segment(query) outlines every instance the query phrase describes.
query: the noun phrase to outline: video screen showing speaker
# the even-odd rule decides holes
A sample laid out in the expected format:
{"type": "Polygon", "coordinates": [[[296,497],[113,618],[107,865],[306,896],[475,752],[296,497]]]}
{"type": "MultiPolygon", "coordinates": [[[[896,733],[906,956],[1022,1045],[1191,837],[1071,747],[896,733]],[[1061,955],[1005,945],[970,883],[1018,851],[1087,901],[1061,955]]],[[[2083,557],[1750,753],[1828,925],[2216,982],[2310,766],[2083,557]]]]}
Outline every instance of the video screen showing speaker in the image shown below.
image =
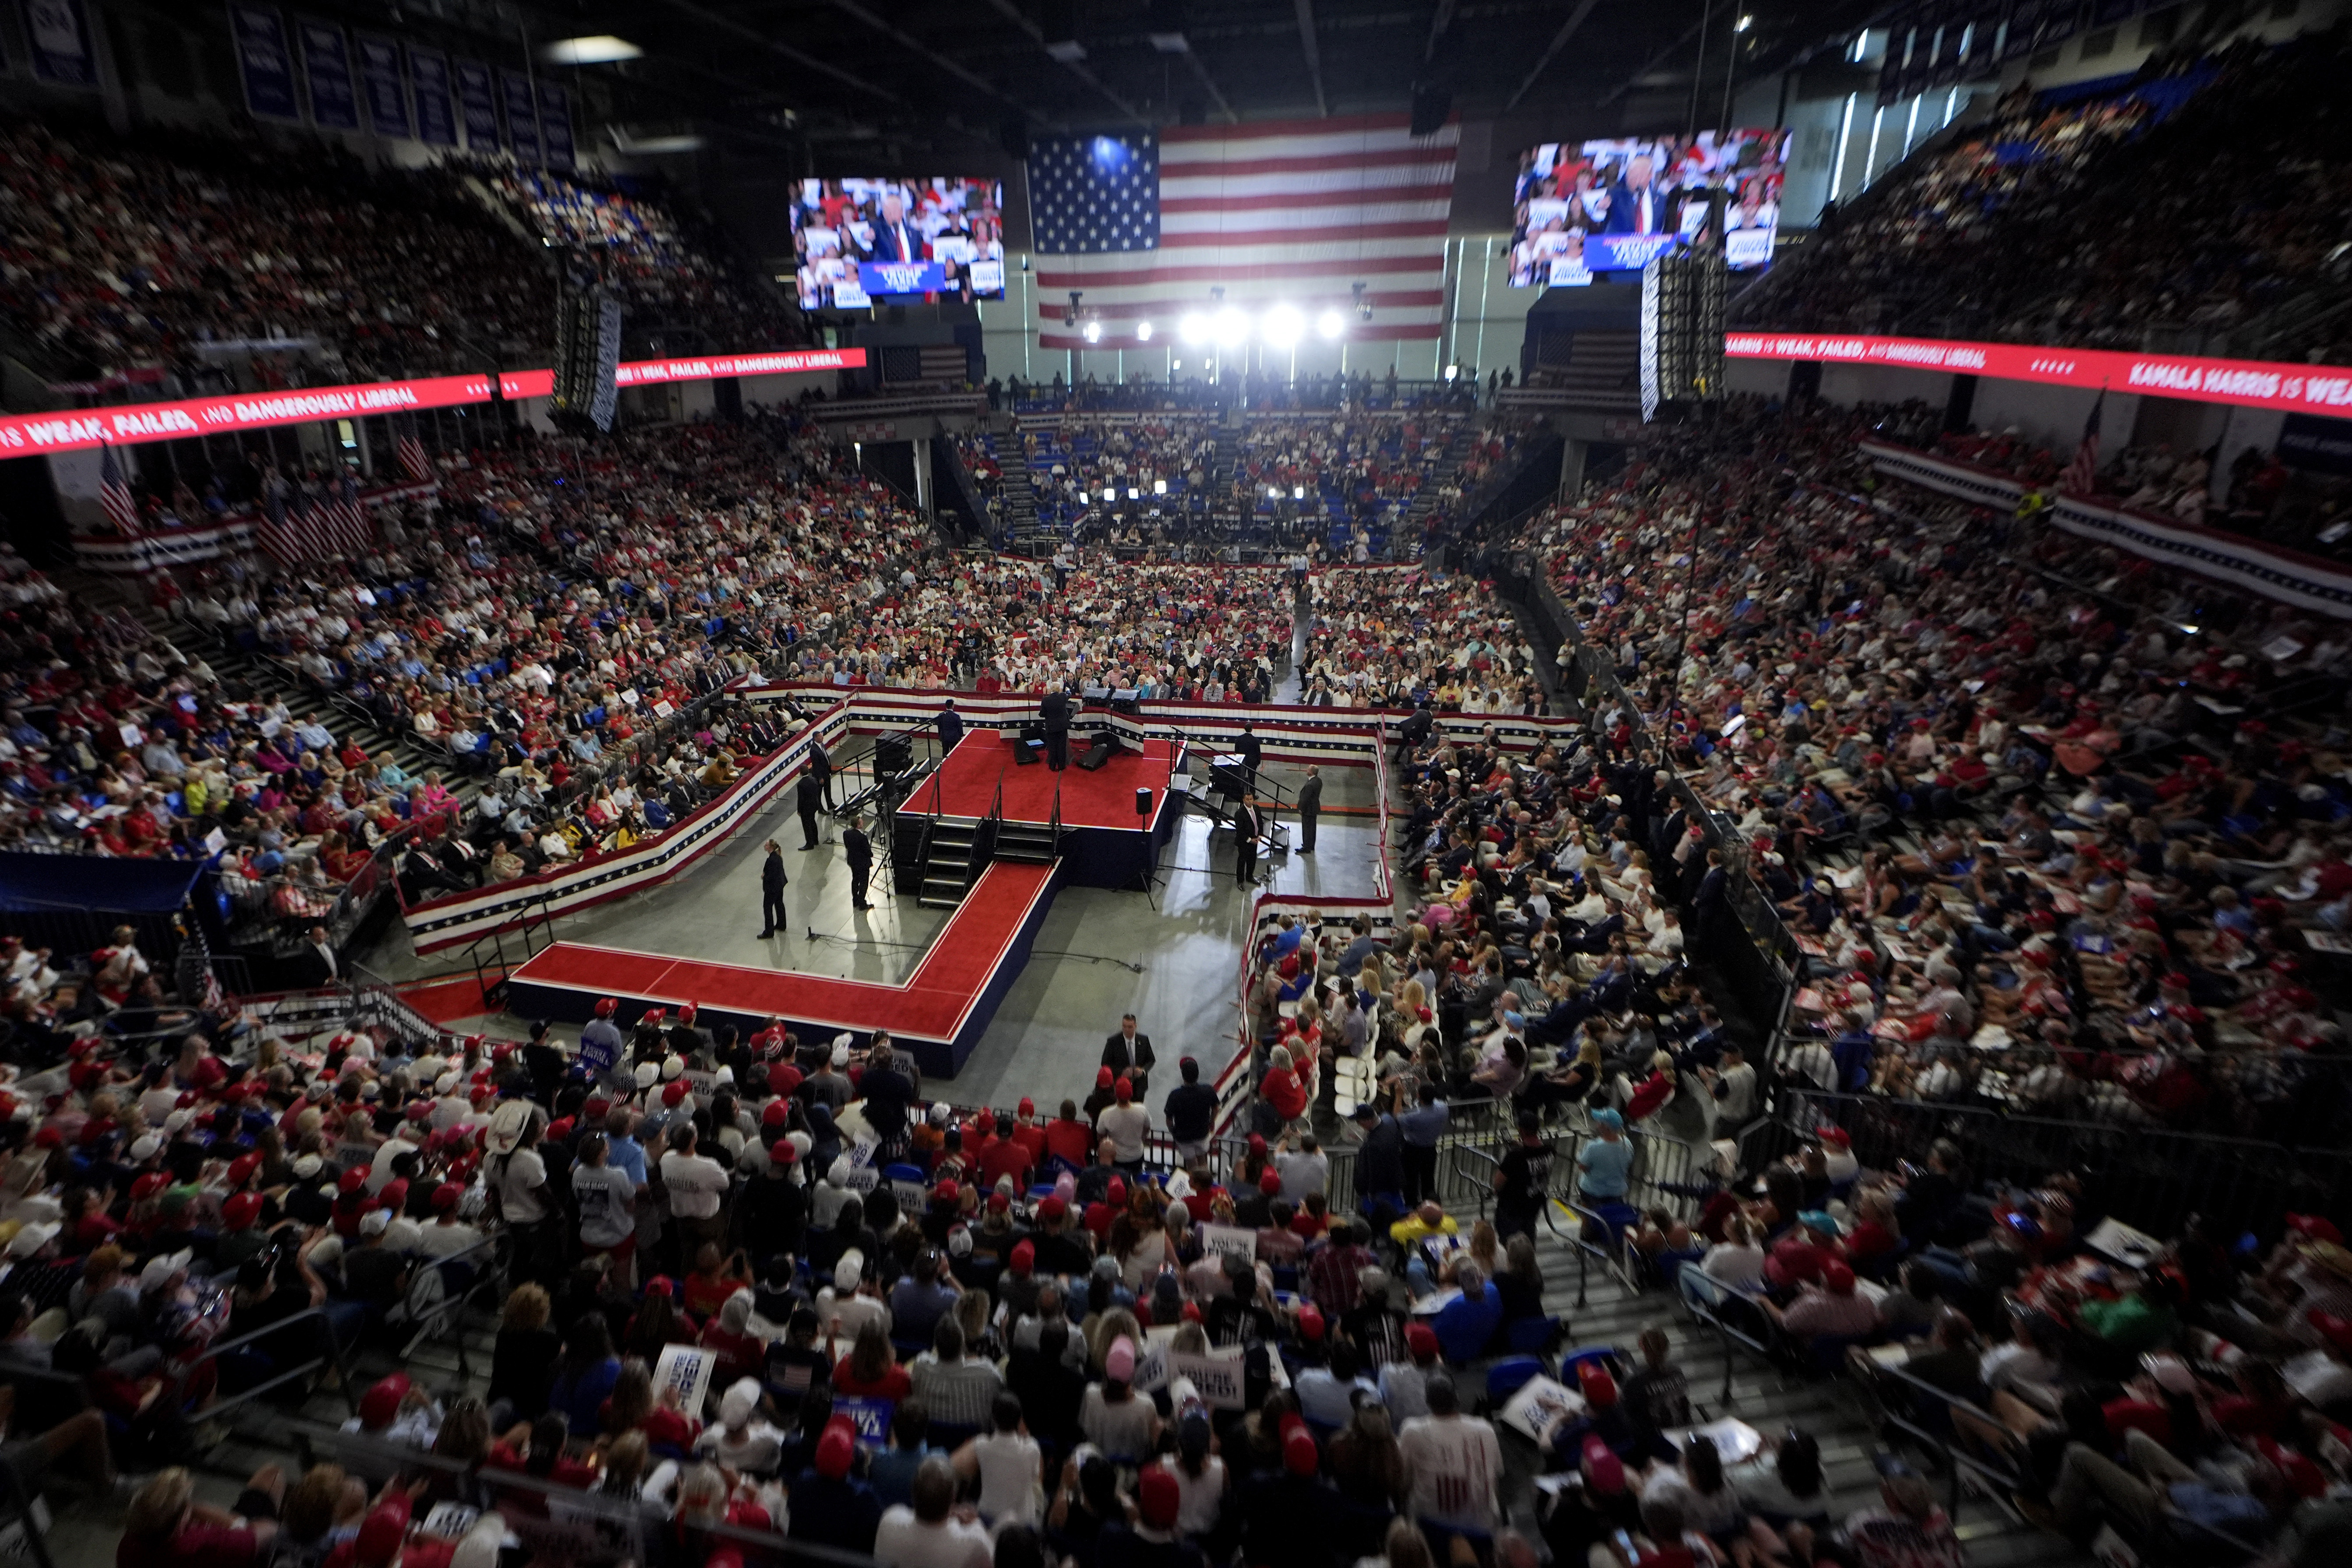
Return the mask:
{"type": "Polygon", "coordinates": [[[992,180],[933,177],[812,179],[800,182],[792,212],[800,303],[804,310],[863,309],[877,301],[1003,300],[1005,287],[1002,183],[992,180]]]}
{"type": "Polygon", "coordinates": [[[1586,286],[1600,273],[1639,270],[1659,253],[1718,242],[1731,268],[1745,270],[1769,265],[1791,133],[1786,130],[1704,132],[1694,137],[1622,138],[1538,145],[1522,155],[1516,193],[1509,282],[1519,287],[1586,286]],[[1720,193],[1720,228],[1711,226],[1712,197],[1720,193]]]}

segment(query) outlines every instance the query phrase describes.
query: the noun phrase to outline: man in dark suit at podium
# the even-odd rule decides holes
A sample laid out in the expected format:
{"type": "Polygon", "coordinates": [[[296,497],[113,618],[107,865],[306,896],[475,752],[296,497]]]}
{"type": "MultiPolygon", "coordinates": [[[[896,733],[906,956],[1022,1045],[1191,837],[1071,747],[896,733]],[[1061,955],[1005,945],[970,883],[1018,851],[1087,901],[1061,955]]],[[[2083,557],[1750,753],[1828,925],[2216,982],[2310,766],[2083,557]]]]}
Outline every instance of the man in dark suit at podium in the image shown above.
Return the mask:
{"type": "Polygon", "coordinates": [[[1047,692],[1041,705],[1041,717],[1044,723],[1047,759],[1052,770],[1061,771],[1067,765],[1069,731],[1072,716],[1072,705],[1066,689],[1058,686],[1047,692]]]}
{"type": "Polygon", "coordinates": [[[1251,788],[1255,788],[1262,756],[1262,742],[1248,722],[1244,721],[1240,735],[1234,743],[1234,752],[1242,757],[1246,770],[1245,777],[1251,788]]]}

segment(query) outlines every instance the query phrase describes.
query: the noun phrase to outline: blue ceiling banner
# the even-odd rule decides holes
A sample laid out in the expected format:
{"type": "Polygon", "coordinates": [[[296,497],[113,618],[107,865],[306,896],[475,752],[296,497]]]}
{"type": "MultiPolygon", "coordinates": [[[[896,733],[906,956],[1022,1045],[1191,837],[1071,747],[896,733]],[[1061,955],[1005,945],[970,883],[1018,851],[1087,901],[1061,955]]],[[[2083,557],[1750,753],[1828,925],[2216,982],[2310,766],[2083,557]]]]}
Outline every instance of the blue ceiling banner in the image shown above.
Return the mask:
{"type": "Polygon", "coordinates": [[[417,140],[431,146],[454,147],[457,145],[457,123],[454,113],[448,58],[442,51],[409,45],[406,49],[408,70],[414,99],[417,140]]]}
{"type": "Polygon", "coordinates": [[[493,80],[489,68],[478,60],[460,59],[456,62],[454,71],[468,150],[496,151],[501,144],[493,80]]]}
{"type": "Polygon", "coordinates": [[[561,172],[571,172],[576,165],[576,150],[568,89],[544,79],[537,85],[540,125],[547,167],[561,172]]]}
{"type": "Polygon", "coordinates": [[[242,80],[246,108],[255,118],[299,123],[303,117],[283,15],[275,7],[232,4],[227,7],[233,42],[242,80]]]}
{"type": "Polygon", "coordinates": [[[400,46],[394,39],[363,33],[354,36],[360,77],[371,127],[377,135],[409,140],[414,134],[403,75],[400,46]]]}
{"type": "Polygon", "coordinates": [[[333,24],[299,18],[297,26],[310,92],[312,122],[321,129],[352,131],[360,130],[359,108],[352,73],[347,42],[341,27],[333,24]]]}
{"type": "Polygon", "coordinates": [[[526,167],[539,166],[542,162],[539,125],[531,77],[526,72],[501,70],[499,74],[509,143],[518,163],[526,167]]]}
{"type": "Polygon", "coordinates": [[[25,0],[22,8],[34,73],[40,80],[56,85],[95,89],[99,84],[99,76],[87,14],[82,0],[25,0]]]}

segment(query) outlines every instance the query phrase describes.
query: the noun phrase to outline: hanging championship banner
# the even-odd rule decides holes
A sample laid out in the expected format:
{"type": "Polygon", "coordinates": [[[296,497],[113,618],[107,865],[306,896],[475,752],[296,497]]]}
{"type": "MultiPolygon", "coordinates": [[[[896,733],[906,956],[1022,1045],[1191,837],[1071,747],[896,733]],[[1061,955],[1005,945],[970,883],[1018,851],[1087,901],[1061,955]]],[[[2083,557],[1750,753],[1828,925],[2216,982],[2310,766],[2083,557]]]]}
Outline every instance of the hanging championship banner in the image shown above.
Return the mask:
{"type": "Polygon", "coordinates": [[[537,89],[541,132],[547,166],[552,170],[567,173],[575,167],[575,147],[568,90],[557,84],[541,80],[537,89]]]}
{"type": "Polygon", "coordinates": [[[58,85],[88,88],[98,87],[98,71],[83,0],[25,0],[23,11],[35,74],[41,80],[58,85]]]}
{"type": "Polygon", "coordinates": [[[347,42],[341,28],[332,24],[300,19],[297,26],[310,92],[312,123],[322,129],[357,131],[360,127],[359,109],[352,74],[347,42]]]}
{"type": "Polygon", "coordinates": [[[495,151],[501,145],[492,74],[487,66],[477,60],[458,59],[453,67],[467,149],[495,151]]]}
{"type": "Polygon", "coordinates": [[[531,78],[527,73],[501,70],[499,75],[509,144],[519,165],[528,168],[539,166],[542,162],[538,117],[531,78]]]}
{"type": "Polygon", "coordinates": [[[457,141],[447,56],[441,51],[411,46],[407,47],[408,74],[414,97],[417,140],[428,145],[456,147],[457,141]]]}
{"type": "Polygon", "coordinates": [[[228,9],[233,42],[239,67],[247,110],[257,118],[299,123],[302,115],[283,16],[273,7],[231,5],[228,9]]]}
{"type": "Polygon", "coordinates": [[[361,78],[371,127],[377,135],[406,140],[413,138],[413,129],[402,72],[400,46],[391,38],[360,33],[355,39],[361,78]]]}

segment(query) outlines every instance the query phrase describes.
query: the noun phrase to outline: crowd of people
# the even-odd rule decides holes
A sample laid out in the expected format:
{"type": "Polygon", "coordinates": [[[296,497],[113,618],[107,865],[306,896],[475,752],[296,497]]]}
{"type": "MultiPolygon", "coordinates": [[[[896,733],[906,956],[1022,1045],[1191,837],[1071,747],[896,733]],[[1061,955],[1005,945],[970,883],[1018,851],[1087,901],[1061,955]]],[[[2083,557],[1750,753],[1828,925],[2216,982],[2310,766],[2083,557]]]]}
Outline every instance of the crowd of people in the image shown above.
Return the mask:
{"type": "Polygon", "coordinates": [[[1147,515],[1158,516],[1162,531],[1178,535],[1207,505],[1207,481],[1217,462],[1213,417],[1198,415],[1147,415],[1126,417],[1073,416],[1054,423],[1031,423],[1020,434],[1040,522],[1055,532],[1085,538],[1090,521],[1098,532],[1147,515]]]}
{"type": "Polygon", "coordinates": [[[141,388],[161,397],[478,369],[489,355],[546,352],[557,287],[545,248],[523,243],[502,214],[474,193],[487,189],[551,241],[579,247],[642,325],[657,321],[736,351],[801,342],[784,310],[733,277],[709,236],[693,236],[659,203],[555,174],[463,159],[414,171],[365,163],[323,142],[281,145],[188,135],[123,137],[56,120],[0,130],[0,308],[57,380],[141,388]]]}
{"type": "Polygon", "coordinates": [[[1469,574],[1379,568],[1322,571],[1309,577],[1310,611],[1300,677],[1303,701],[1311,706],[1404,708],[1426,703],[1433,709],[1472,714],[1548,711],[1535,649],[1514,617],[1486,583],[1469,574]]]}
{"type": "Polygon", "coordinates": [[[1353,544],[1360,534],[1367,552],[1383,552],[1390,531],[1398,526],[1423,489],[1436,478],[1451,443],[1463,428],[1462,417],[1450,412],[1410,411],[1391,416],[1359,409],[1328,415],[1261,416],[1245,424],[1232,479],[1232,505],[1265,525],[1279,523],[1303,531],[1310,542],[1353,544]]]}
{"type": "MultiPolygon", "coordinates": [[[[2328,281],[2346,190],[2337,124],[2324,107],[2325,85],[2342,73],[2346,42],[2332,31],[2274,47],[2242,41],[2209,58],[2159,56],[2116,93],[2046,104],[2022,86],[1948,146],[1906,161],[1825,223],[1817,236],[1739,301],[1733,317],[1739,326],[1911,332],[1944,337],[2137,349],[2156,326],[2222,333],[2328,281]],[[2227,203],[2203,201],[2200,191],[2228,189],[2227,203]]],[[[2340,360],[2341,329],[2322,324],[2238,357],[2340,360]]]]}
{"type": "Polygon", "coordinates": [[[2301,718],[2270,694],[2341,680],[2352,647],[2334,626],[2287,608],[2164,578],[2142,563],[1877,478],[1853,450],[1857,436],[1905,416],[1748,404],[1679,431],[1575,507],[1539,519],[1530,538],[1595,651],[1625,684],[1622,708],[1700,801],[1735,824],[1754,878],[1811,961],[1799,1019],[1819,1032],[1783,1065],[1827,1091],[1860,1090],[2281,1137],[2337,1113],[2342,1029],[2308,980],[2306,932],[2333,933],[2352,919],[2344,823],[2352,788],[2322,707],[2301,718]]]}

